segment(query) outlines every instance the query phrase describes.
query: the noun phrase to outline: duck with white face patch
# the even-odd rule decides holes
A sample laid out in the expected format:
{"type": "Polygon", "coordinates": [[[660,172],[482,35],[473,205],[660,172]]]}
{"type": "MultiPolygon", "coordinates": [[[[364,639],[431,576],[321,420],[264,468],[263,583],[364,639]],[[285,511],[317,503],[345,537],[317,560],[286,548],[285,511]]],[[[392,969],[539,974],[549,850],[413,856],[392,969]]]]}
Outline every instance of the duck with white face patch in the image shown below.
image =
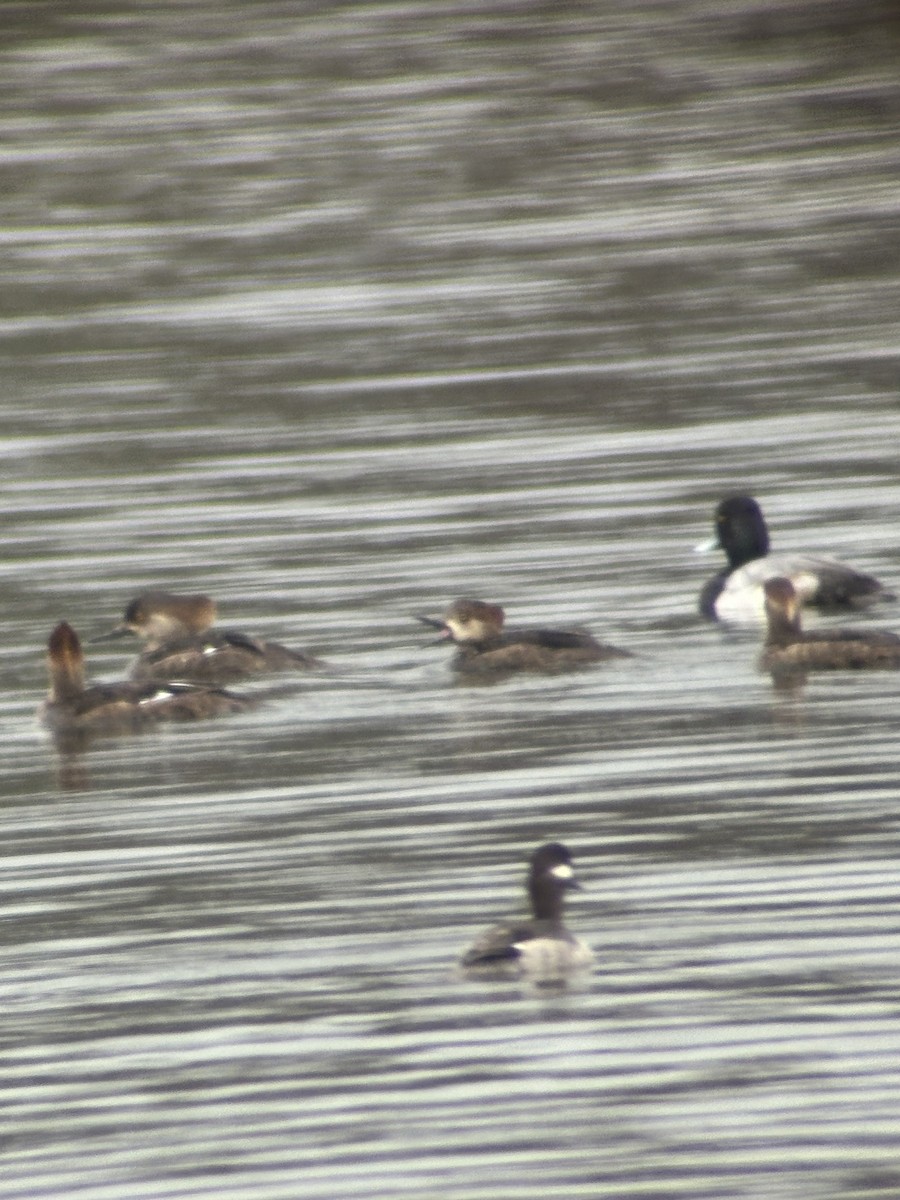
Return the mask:
{"type": "Polygon", "coordinates": [[[568,931],[563,922],[564,899],[567,892],[579,888],[568,847],[554,841],[538,847],[531,856],[526,884],[531,916],[497,924],[481,934],[462,956],[459,964],[466,973],[478,975],[525,976],[542,983],[557,982],[592,965],[595,957],[587,945],[568,931]]]}

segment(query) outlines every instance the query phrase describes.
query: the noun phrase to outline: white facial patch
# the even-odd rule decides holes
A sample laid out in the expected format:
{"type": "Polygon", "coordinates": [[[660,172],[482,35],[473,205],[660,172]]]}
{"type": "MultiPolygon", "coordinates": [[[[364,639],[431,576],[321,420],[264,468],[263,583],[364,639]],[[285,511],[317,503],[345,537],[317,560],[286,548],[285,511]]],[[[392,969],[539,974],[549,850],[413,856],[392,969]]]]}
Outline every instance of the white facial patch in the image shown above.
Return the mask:
{"type": "Polygon", "coordinates": [[[549,873],[559,880],[568,880],[574,877],[574,872],[570,864],[562,863],[552,868],[549,873]]]}

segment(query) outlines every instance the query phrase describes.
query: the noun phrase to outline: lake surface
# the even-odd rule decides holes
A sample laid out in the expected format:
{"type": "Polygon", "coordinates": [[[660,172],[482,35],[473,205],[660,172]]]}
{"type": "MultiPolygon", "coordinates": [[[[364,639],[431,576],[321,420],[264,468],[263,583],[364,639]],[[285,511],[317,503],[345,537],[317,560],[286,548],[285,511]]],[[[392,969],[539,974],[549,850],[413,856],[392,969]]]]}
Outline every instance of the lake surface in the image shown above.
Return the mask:
{"type": "MultiPolygon", "coordinates": [[[[0,1197],[505,1200],[511,1196],[856,1200],[900,1194],[899,674],[832,674],[785,692],[756,670],[759,632],[715,629],[696,616],[697,592],[719,562],[694,555],[723,493],[746,489],[761,498],[778,548],[828,551],[899,587],[900,19],[890,3],[586,3],[234,4],[10,6],[0,56],[0,317],[4,556],[0,563],[2,868],[0,1197]],[[60,754],[37,723],[47,634],[64,617],[87,639],[117,622],[129,598],[152,586],[217,596],[222,622],[322,654],[332,672],[269,690],[253,713],[60,754]],[[568,924],[596,950],[597,971],[563,993],[460,979],[458,951],[488,922],[519,907],[527,854],[549,838],[569,844],[583,888],[569,903],[568,924]],[[574,676],[455,685],[446,653],[414,619],[464,594],[505,603],[511,623],[581,624],[636,655],[574,676]]],[[[124,678],[128,646],[86,646],[95,678],[124,678]]],[[[900,627],[899,603],[855,621],[900,627]]]]}

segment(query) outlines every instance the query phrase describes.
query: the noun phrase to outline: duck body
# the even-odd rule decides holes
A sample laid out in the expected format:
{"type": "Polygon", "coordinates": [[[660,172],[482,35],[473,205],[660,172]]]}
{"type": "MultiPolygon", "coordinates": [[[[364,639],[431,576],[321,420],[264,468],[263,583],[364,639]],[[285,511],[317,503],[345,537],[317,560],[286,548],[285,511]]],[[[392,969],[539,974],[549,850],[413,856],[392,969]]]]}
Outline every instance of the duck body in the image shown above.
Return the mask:
{"type": "Polygon", "coordinates": [[[423,623],[440,630],[442,638],[451,640],[458,648],[452,667],[461,674],[488,676],[518,671],[553,673],[571,670],[606,659],[630,656],[628,652],[599,642],[588,631],[573,629],[526,628],[505,630],[503,608],[479,600],[461,599],[454,602],[441,619],[420,617],[423,623]]]}
{"type": "Polygon", "coordinates": [[[56,732],[81,731],[118,733],[137,730],[162,721],[191,721],[246,710],[250,705],[246,699],[219,689],[212,689],[173,684],[161,687],[154,683],[126,682],[94,685],[85,689],[79,696],[61,701],[49,699],[42,705],[41,716],[46,726],[56,732]]]}
{"type": "Polygon", "coordinates": [[[47,698],[39,710],[42,723],[54,733],[85,732],[98,732],[121,733],[135,731],[153,723],[153,717],[149,703],[141,703],[150,699],[147,689],[124,682],[119,684],[97,685],[86,688],[76,696],[62,698],[52,695],[47,698]]]}
{"type": "Polygon", "coordinates": [[[526,976],[538,982],[557,982],[574,972],[587,968],[594,962],[594,954],[587,945],[568,931],[563,922],[564,894],[577,886],[569,850],[559,843],[548,843],[535,850],[530,859],[526,885],[532,916],[500,923],[485,930],[462,955],[459,966],[467,973],[477,975],[526,976]]]}
{"type": "Polygon", "coordinates": [[[64,621],[53,630],[48,643],[49,694],[38,713],[42,721],[53,733],[118,733],[135,731],[162,721],[188,721],[245,710],[251,705],[246,699],[221,690],[180,685],[161,686],[152,682],[123,682],[85,686],[83,653],[76,632],[64,621]]]}
{"type": "Polygon", "coordinates": [[[142,652],[131,669],[132,679],[164,681],[176,680],[196,683],[217,684],[237,681],[258,675],[296,670],[301,672],[323,666],[320,661],[276,643],[262,641],[236,631],[212,629],[202,634],[189,634],[174,637],[142,652]]]}
{"type": "Polygon", "coordinates": [[[765,621],[764,583],[771,578],[788,578],[793,584],[802,604],[830,610],[862,609],[878,600],[893,598],[878,580],[832,558],[807,554],[770,554],[768,529],[760,506],[751,496],[733,496],[721,501],[715,513],[715,540],[701,549],[718,546],[725,550],[729,565],[705,584],[699,596],[700,613],[710,619],[739,624],[765,621]]]}
{"type": "Polygon", "coordinates": [[[307,654],[236,631],[213,628],[217,610],[214,600],[204,595],[180,595],[164,592],[147,592],[132,600],[126,610],[123,622],[96,641],[133,634],[142,639],[144,646],[131,671],[132,678],[141,681],[180,681],[209,685],[219,685],[268,673],[311,670],[325,666],[321,661],[307,654]]]}
{"type": "Polygon", "coordinates": [[[556,921],[523,920],[500,923],[484,932],[471,946],[460,960],[461,967],[468,972],[522,975],[551,979],[588,967],[595,961],[593,952],[581,939],[571,934],[556,921]]]}
{"type": "Polygon", "coordinates": [[[788,578],[775,578],[764,583],[765,606],[768,623],[768,631],[759,666],[770,671],[806,670],[889,669],[900,668],[900,636],[888,631],[873,630],[825,629],[803,632],[800,620],[800,597],[788,578]]]}

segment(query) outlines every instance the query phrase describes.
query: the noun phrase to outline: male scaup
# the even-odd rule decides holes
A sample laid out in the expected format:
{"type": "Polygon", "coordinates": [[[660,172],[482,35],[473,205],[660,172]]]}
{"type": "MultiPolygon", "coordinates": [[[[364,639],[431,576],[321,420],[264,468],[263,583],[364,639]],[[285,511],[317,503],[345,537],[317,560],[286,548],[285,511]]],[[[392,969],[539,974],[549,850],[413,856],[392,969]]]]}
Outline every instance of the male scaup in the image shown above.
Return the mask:
{"type": "Polygon", "coordinates": [[[453,603],[442,618],[418,617],[425,625],[441,630],[441,637],[452,640],[459,650],[452,664],[459,673],[488,675],[521,670],[551,673],[573,669],[594,662],[616,657],[630,657],[629,652],[598,642],[586,631],[574,629],[561,630],[541,628],[504,630],[504,610],[498,605],[470,599],[460,599],[453,603]]]}
{"type": "Polygon", "coordinates": [[[723,548],[729,565],[706,583],[700,594],[699,610],[706,617],[734,623],[753,623],[764,620],[763,583],[768,579],[781,576],[791,579],[803,604],[835,609],[861,608],[880,598],[893,599],[878,580],[833,559],[809,555],[769,555],[769,535],[761,507],[752,497],[739,495],[726,498],[717,507],[714,520],[715,540],[697,549],[723,548]]]}
{"type": "Polygon", "coordinates": [[[174,680],[217,685],[266,673],[312,669],[324,666],[322,662],[306,654],[232,630],[213,629],[217,610],[216,602],[205,595],[181,595],[152,591],[138,596],[127,605],[123,621],[112,630],[93,639],[100,642],[134,633],[144,642],[143,650],[130,672],[133,679],[165,681],[174,680]]]}
{"type": "Polygon", "coordinates": [[[793,584],[786,578],[775,578],[765,582],[764,589],[768,631],[760,661],[761,668],[773,671],[875,668],[900,668],[900,637],[890,632],[878,630],[820,629],[804,633],[801,627],[799,597],[793,584]]]}
{"type": "Polygon", "coordinates": [[[531,856],[526,886],[532,915],[493,926],[480,935],[461,957],[460,964],[465,972],[480,975],[526,975],[536,982],[551,983],[560,981],[573,972],[591,966],[595,957],[587,945],[568,931],[562,922],[565,891],[579,887],[575,878],[570,851],[561,843],[547,843],[536,849],[531,856]]]}

